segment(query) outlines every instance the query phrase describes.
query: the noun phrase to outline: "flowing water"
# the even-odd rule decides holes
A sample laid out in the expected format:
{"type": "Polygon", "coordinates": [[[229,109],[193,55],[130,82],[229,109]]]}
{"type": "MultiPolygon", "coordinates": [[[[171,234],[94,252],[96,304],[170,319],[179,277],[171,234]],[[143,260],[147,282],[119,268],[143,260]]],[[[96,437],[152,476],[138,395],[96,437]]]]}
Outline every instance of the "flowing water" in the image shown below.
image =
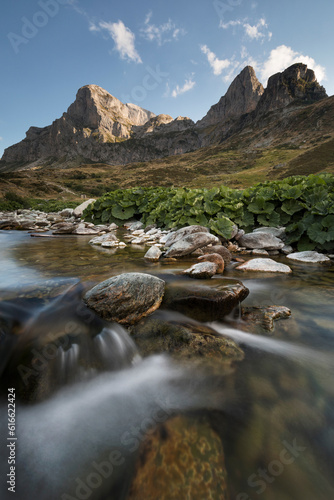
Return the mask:
{"type": "MultiPolygon", "coordinates": [[[[334,462],[334,269],[330,266],[291,264],[294,273],[289,276],[241,273],[232,269],[224,273],[227,279],[241,279],[251,292],[244,304],[249,306],[284,305],[291,309],[292,317],[277,322],[272,333],[250,333],[236,312],[224,321],[209,324],[218,334],[233,340],[245,351],[245,359],[215,381],[204,372],[174,363],[167,355],[160,355],[142,359],[126,330],[118,325],[102,321],[84,306],[81,300],[82,294],[95,283],[122,272],[139,271],[158,275],[170,280],[189,263],[145,263],[143,247],[108,250],[88,245],[89,237],[32,238],[26,232],[0,232],[0,310],[1,434],[0,465],[1,497],[33,500],[87,498],[98,500],[126,500],[142,436],[134,433],[144,421],[163,422],[177,414],[205,414],[223,441],[231,500],[334,500],[333,466],[334,462]],[[13,386],[21,397],[17,408],[17,494],[8,493],[6,484],[8,469],[7,389],[13,386]],[[111,455],[111,449],[116,453],[112,471],[102,480],[88,491],[86,479],[111,455]]],[[[212,490],[203,500],[222,498],[212,490]]],[[[136,500],[159,500],[146,493],[136,500]]],[[[171,313],[166,313],[172,322],[177,318],[171,313]]]]}

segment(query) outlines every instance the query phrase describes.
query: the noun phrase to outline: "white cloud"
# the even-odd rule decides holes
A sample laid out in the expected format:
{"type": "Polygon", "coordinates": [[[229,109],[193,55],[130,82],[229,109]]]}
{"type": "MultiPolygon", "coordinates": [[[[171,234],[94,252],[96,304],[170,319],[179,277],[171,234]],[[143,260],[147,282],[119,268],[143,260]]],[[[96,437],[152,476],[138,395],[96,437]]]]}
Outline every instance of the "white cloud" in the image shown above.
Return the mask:
{"type": "Polygon", "coordinates": [[[124,24],[120,19],[119,21],[114,23],[108,22],[103,21],[98,23],[98,26],[94,23],[90,23],[89,30],[95,32],[93,31],[97,31],[106,30],[110,37],[114,40],[115,44],[115,48],[119,53],[122,59],[127,59],[134,62],[138,63],[142,63],[142,60],[135,47],[135,36],[133,32],[127,27],[124,24]]]}
{"type": "Polygon", "coordinates": [[[220,28],[227,29],[231,27],[241,26],[244,30],[245,35],[251,40],[255,40],[260,41],[263,43],[265,39],[271,40],[272,34],[268,29],[268,25],[263,17],[254,25],[249,24],[246,19],[242,20],[229,21],[228,23],[220,22],[220,28]]]}
{"type": "Polygon", "coordinates": [[[172,97],[176,98],[177,96],[187,92],[191,90],[196,84],[196,83],[192,78],[188,78],[190,79],[187,79],[182,87],[181,88],[178,84],[176,87],[172,92],[172,97]]]}
{"type": "Polygon", "coordinates": [[[261,77],[263,82],[266,82],[269,77],[276,73],[284,70],[293,64],[299,62],[306,64],[308,68],[313,69],[319,82],[320,82],[326,78],[325,68],[317,63],[311,56],[305,56],[300,53],[293,50],[292,48],[285,45],[282,45],[272,50],[269,57],[261,66],[261,77]]]}
{"type": "Polygon", "coordinates": [[[151,41],[156,41],[160,45],[167,42],[176,41],[179,39],[179,36],[183,36],[187,33],[183,28],[179,28],[170,18],[166,23],[160,25],[156,25],[150,22],[153,14],[150,10],[145,19],[144,27],[140,29],[140,33],[146,40],[151,41]]]}
{"type": "Polygon", "coordinates": [[[231,63],[228,59],[222,60],[218,59],[216,55],[205,45],[200,46],[202,53],[204,53],[207,57],[208,61],[210,65],[213,70],[214,75],[220,75],[223,71],[225,69],[229,67],[231,63]]]}

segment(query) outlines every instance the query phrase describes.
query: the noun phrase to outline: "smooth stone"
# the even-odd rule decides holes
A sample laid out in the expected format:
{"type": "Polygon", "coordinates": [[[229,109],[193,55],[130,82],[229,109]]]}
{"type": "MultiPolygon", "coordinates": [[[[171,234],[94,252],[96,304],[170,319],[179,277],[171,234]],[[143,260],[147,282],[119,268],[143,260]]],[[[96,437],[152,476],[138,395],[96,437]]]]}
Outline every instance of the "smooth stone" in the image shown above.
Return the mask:
{"type": "Polygon", "coordinates": [[[330,262],[330,258],[323,254],[321,254],[315,251],[306,251],[302,252],[298,252],[289,254],[286,258],[296,261],[308,263],[317,263],[330,262]]]}
{"type": "Polygon", "coordinates": [[[119,241],[117,240],[107,240],[101,243],[101,247],[106,248],[110,248],[119,246],[119,241]]]}
{"type": "Polygon", "coordinates": [[[255,230],[254,228],[253,233],[263,232],[262,233],[270,234],[278,238],[284,238],[284,237],[286,234],[286,228],[284,227],[261,227],[256,229],[255,230]]]}
{"type": "Polygon", "coordinates": [[[78,218],[82,217],[84,211],[88,206],[96,201],[95,199],[90,199],[88,200],[87,200],[75,208],[73,212],[73,215],[78,218]]]}
{"type": "Polygon", "coordinates": [[[165,282],[157,277],[142,273],[124,273],[104,281],[93,288],[84,296],[85,303],[99,315],[103,318],[110,321],[115,321],[122,324],[134,324],[142,318],[154,312],[161,304],[165,290],[165,282]]]}
{"type": "Polygon", "coordinates": [[[252,255],[254,255],[261,256],[259,255],[265,256],[269,256],[269,252],[267,250],[263,249],[256,249],[252,251],[252,255]]]}
{"type": "Polygon", "coordinates": [[[165,243],[165,247],[168,248],[174,244],[181,239],[188,235],[196,233],[209,233],[209,231],[206,227],[198,225],[194,225],[190,226],[187,226],[180,229],[170,234],[170,235],[169,239],[168,237],[165,243]]]}
{"type": "Polygon", "coordinates": [[[284,243],[278,238],[272,234],[258,231],[259,232],[250,233],[246,234],[239,239],[239,245],[248,249],[258,249],[275,250],[279,250],[284,247],[284,243]]]}
{"type": "Polygon", "coordinates": [[[202,263],[195,264],[188,269],[184,270],[182,274],[188,275],[189,276],[193,278],[204,279],[208,279],[215,275],[218,267],[216,263],[212,262],[200,262],[202,263]]]}
{"type": "Polygon", "coordinates": [[[179,239],[169,247],[166,253],[166,257],[179,257],[191,254],[195,250],[206,246],[210,244],[214,244],[219,241],[217,237],[207,232],[197,232],[189,234],[181,239],[179,239]]]}
{"type": "Polygon", "coordinates": [[[162,254],[161,250],[157,247],[156,246],[152,246],[146,253],[144,257],[145,259],[153,261],[157,261],[161,258],[160,257],[162,254]]]}
{"type": "Polygon", "coordinates": [[[225,267],[231,262],[232,258],[231,252],[224,246],[222,245],[214,245],[207,247],[203,247],[202,250],[205,254],[212,254],[212,253],[221,255],[224,261],[225,265],[225,267]]]}
{"type": "Polygon", "coordinates": [[[199,257],[198,258],[199,261],[212,262],[216,264],[217,266],[216,273],[219,274],[223,273],[225,266],[224,260],[222,256],[220,254],[216,253],[213,253],[209,254],[205,254],[199,257]]]}
{"type": "MultiPolygon", "coordinates": [[[[168,309],[179,312],[196,320],[204,322],[220,320],[230,313],[236,307],[248,296],[249,291],[242,283],[235,280],[228,280],[220,279],[211,286],[189,284],[185,282],[177,282],[173,284],[167,284],[164,298],[161,307],[164,309],[168,309]]],[[[215,278],[212,282],[216,282],[215,278]]]]}
{"type": "Polygon", "coordinates": [[[289,266],[277,262],[269,258],[258,258],[249,260],[235,268],[240,271],[253,271],[268,272],[291,273],[292,271],[289,266]]]}
{"type": "Polygon", "coordinates": [[[109,225],[108,228],[110,231],[113,231],[118,229],[118,226],[114,223],[113,223],[109,225]]]}
{"type": "Polygon", "coordinates": [[[143,228],[144,228],[144,224],[141,222],[139,221],[131,223],[128,227],[128,230],[132,231],[139,230],[143,228]]]}

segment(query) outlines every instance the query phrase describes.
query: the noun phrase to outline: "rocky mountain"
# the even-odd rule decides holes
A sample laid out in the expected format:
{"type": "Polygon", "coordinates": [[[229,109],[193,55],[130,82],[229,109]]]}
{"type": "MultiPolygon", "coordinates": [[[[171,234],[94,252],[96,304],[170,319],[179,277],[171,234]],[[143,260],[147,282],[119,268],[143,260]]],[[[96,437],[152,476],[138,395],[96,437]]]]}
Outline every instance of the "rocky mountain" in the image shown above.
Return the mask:
{"type": "Polygon", "coordinates": [[[327,97],[325,89],[319,85],[312,70],[308,69],[306,65],[299,63],[270,78],[266,90],[259,82],[252,67],[248,66],[234,79],[225,95],[212,107],[204,118],[195,123],[189,118],[179,117],[174,120],[171,116],[163,114],[157,116],[153,113],[133,104],[124,104],[97,85],[88,85],[79,89],[75,100],[61,118],[54,121],[50,126],[42,128],[30,127],[24,140],[6,149],[0,163],[0,171],[6,171],[44,166],[70,166],[98,162],[114,165],[122,165],[134,162],[141,162],[194,151],[202,147],[221,143],[254,124],[262,123],[265,116],[268,121],[268,113],[276,113],[283,109],[289,110],[309,105],[327,97]]]}

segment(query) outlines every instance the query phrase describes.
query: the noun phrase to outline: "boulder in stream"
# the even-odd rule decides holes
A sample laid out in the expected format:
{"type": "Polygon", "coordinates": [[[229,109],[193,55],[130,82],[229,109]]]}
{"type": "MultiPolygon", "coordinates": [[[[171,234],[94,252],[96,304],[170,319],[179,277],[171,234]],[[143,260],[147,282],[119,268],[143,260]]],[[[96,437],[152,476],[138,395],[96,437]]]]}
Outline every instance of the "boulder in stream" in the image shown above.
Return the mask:
{"type": "Polygon", "coordinates": [[[164,296],[165,286],[165,282],[157,277],[148,274],[140,273],[125,273],[106,280],[96,286],[86,293],[84,300],[88,307],[94,310],[98,315],[107,320],[129,325],[135,323],[144,317],[155,311],[160,305],[164,296]]]}

